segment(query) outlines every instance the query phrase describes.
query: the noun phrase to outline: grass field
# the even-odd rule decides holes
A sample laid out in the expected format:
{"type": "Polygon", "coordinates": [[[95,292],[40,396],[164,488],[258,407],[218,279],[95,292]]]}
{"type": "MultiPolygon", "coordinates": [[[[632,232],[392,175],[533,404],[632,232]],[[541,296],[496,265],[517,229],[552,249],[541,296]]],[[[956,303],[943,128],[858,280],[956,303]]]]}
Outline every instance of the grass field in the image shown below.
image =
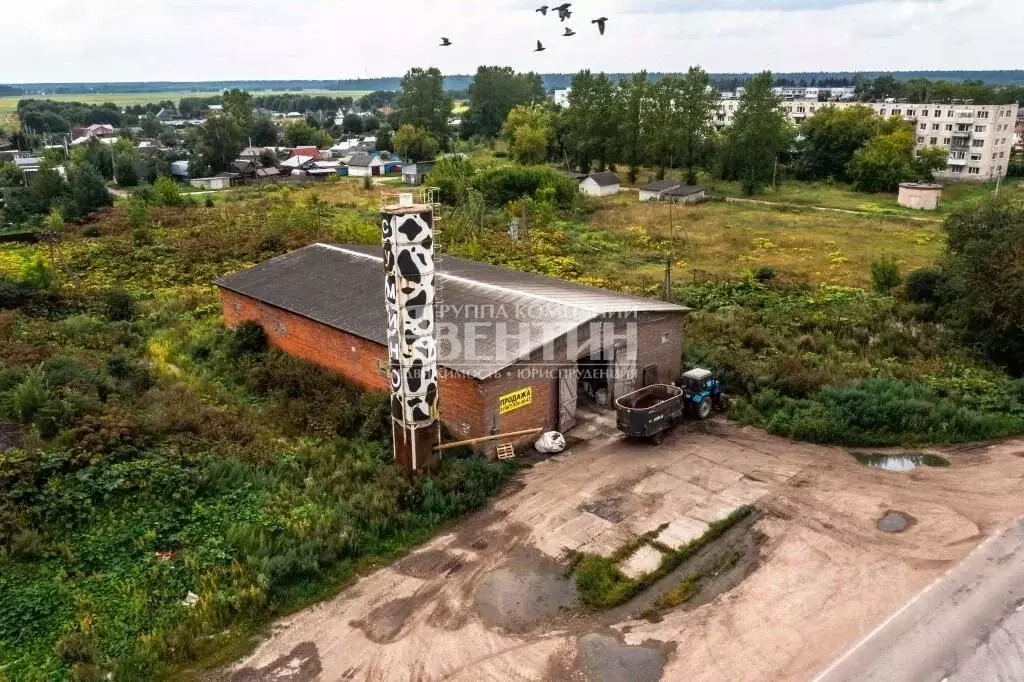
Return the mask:
{"type": "MultiPolygon", "coordinates": [[[[945,186],[939,210],[933,213],[899,207],[896,193],[869,194],[855,191],[847,185],[819,183],[787,182],[774,191],[769,190],[749,198],[767,201],[852,210],[882,214],[924,217],[943,217],[965,202],[979,198],[994,191],[995,184],[956,183],[945,186]]],[[[744,196],[739,182],[710,181],[707,186],[710,194],[732,197],[744,196]]],[[[1011,182],[1003,186],[1003,191],[1019,194],[1024,199],[1024,190],[1011,182]]]]}
{"type": "Polygon", "coordinates": [[[595,241],[593,231],[603,232],[614,238],[629,235],[645,235],[658,245],[654,250],[603,250],[598,243],[588,261],[608,275],[656,282],[663,278],[665,245],[673,244],[677,260],[677,277],[734,278],[764,266],[771,266],[781,275],[793,280],[855,286],[869,286],[871,261],[886,253],[896,256],[904,272],[933,264],[943,251],[944,239],[940,224],[891,218],[881,219],[843,214],[780,210],[768,207],[711,202],[695,206],[671,206],[667,204],[640,203],[632,192],[601,202],[601,208],[589,217],[582,240],[595,241]]]}
{"type": "MultiPolygon", "coordinates": [[[[133,93],[115,93],[43,95],[8,97],[0,98],[0,115],[16,111],[18,100],[31,98],[70,102],[79,102],[89,104],[100,104],[110,102],[122,107],[139,104],[156,103],[167,100],[177,102],[184,97],[203,97],[221,95],[221,91],[171,91],[167,92],[133,93]]],[[[301,90],[297,92],[271,91],[252,91],[253,96],[261,96],[285,94],[298,94],[314,96],[324,95],[335,97],[347,97],[358,98],[370,93],[364,91],[301,90]]]]}

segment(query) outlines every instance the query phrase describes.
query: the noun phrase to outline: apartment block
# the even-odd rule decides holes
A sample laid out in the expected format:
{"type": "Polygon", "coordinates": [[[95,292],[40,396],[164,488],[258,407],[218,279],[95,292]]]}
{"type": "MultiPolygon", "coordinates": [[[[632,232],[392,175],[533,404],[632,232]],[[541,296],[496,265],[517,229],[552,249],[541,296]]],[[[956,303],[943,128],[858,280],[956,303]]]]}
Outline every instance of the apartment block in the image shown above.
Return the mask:
{"type": "MultiPolygon", "coordinates": [[[[860,105],[870,107],[883,117],[899,116],[914,125],[917,150],[936,147],[949,151],[948,165],[944,170],[936,173],[937,178],[947,180],[989,181],[1006,176],[1014,142],[1014,130],[1018,117],[1019,105],[982,105],[959,103],[933,104],[918,104],[898,102],[871,102],[867,103],[836,101],[820,102],[808,99],[784,100],[780,107],[796,126],[826,107],[844,108],[860,105]]],[[[715,121],[720,129],[731,125],[740,102],[735,99],[722,99],[719,103],[715,121]]]]}

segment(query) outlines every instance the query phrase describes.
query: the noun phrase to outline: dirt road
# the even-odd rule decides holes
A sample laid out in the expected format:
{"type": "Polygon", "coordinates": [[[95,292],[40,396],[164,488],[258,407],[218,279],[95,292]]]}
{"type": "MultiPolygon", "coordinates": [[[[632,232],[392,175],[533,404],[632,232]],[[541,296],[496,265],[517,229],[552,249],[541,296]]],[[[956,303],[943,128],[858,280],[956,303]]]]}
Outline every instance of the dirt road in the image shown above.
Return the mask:
{"type": "Polygon", "coordinates": [[[280,621],[264,644],[222,676],[236,682],[335,680],[714,680],[807,680],[964,557],[988,536],[1002,531],[1021,512],[1020,488],[1024,473],[1024,441],[944,452],[954,466],[894,473],[863,467],[846,451],[795,443],[719,421],[696,433],[677,432],[657,448],[615,441],[590,445],[531,468],[501,499],[397,564],[369,575],[334,599],[280,621]],[[703,533],[708,523],[749,502],[758,505],[759,556],[734,588],[710,600],[668,611],[659,623],[637,618],[628,606],[611,614],[594,614],[577,606],[575,587],[557,561],[566,547],[609,555],[632,537],[668,524],[659,539],[678,546],[703,533]],[[878,521],[889,511],[902,512],[909,523],[903,533],[882,533],[878,521]]]}
{"type": "Polygon", "coordinates": [[[929,587],[853,647],[817,678],[815,682],[912,682],[920,680],[1011,681],[1024,679],[1024,658],[1021,647],[1024,641],[1024,523],[1019,522],[1005,532],[987,541],[946,576],[929,587]]]}

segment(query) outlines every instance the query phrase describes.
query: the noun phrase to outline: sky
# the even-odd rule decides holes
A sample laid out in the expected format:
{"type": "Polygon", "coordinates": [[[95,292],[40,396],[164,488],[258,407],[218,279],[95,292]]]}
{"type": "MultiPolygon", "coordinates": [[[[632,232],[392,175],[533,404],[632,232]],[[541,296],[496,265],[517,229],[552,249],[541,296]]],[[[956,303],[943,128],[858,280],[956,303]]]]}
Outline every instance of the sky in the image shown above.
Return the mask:
{"type": "Polygon", "coordinates": [[[480,64],[509,66],[546,73],[572,73],[584,68],[607,72],[680,71],[697,64],[711,72],[957,70],[1024,68],[1020,39],[1024,34],[1024,0],[581,0],[573,4],[574,15],[563,25],[551,11],[546,18],[534,10],[543,0],[101,0],[19,0],[5,4],[0,55],[0,83],[61,82],[341,79],[400,75],[413,66],[438,66],[445,74],[473,73],[480,64]],[[607,33],[602,38],[590,20],[608,16],[607,33]],[[560,37],[565,25],[577,31],[575,38],[560,37]],[[542,53],[532,52],[538,38],[549,48],[542,53]],[[442,35],[451,39],[452,47],[438,47],[442,35]]]}

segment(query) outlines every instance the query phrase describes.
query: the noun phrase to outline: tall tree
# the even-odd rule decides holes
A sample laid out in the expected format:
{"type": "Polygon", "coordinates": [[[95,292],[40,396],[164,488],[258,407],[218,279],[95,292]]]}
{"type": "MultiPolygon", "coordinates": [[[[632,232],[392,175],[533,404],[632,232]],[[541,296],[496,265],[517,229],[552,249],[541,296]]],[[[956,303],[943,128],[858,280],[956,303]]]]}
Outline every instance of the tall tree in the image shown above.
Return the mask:
{"type": "Polygon", "coordinates": [[[397,99],[398,115],[401,124],[409,124],[423,128],[445,145],[449,136],[448,122],[453,106],[452,99],[445,93],[443,76],[437,68],[424,69],[414,67],[401,79],[402,90],[397,99]]]}
{"type": "Polygon", "coordinates": [[[605,73],[594,75],[587,69],[573,77],[572,88],[569,94],[569,104],[565,117],[569,133],[568,138],[569,153],[575,165],[582,171],[589,171],[595,161],[599,170],[604,170],[610,161],[614,161],[619,144],[618,136],[619,124],[614,85],[605,73]]]}
{"type": "Polygon", "coordinates": [[[622,160],[629,165],[629,183],[636,184],[638,171],[644,160],[646,151],[645,124],[645,116],[649,107],[649,85],[646,71],[642,71],[631,78],[620,82],[617,92],[622,160]]]}
{"type": "Polygon", "coordinates": [[[1016,374],[1024,374],[1024,271],[1024,206],[1004,196],[988,198],[980,203],[969,204],[959,209],[946,221],[947,251],[943,270],[948,280],[946,313],[952,326],[993,360],[1005,365],[1016,374]]]}
{"type": "Polygon", "coordinates": [[[232,89],[223,93],[223,100],[224,114],[232,118],[241,130],[247,131],[253,123],[253,99],[250,93],[237,89],[232,89]]]}
{"type": "Polygon", "coordinates": [[[910,124],[899,120],[891,132],[884,128],[863,147],[855,152],[848,166],[848,174],[860,191],[872,192],[895,191],[901,182],[912,181],[927,181],[932,179],[934,170],[946,166],[948,154],[945,150],[923,150],[918,157],[914,156],[914,132],[910,124]]]}
{"type": "Polygon", "coordinates": [[[676,103],[676,119],[678,123],[680,138],[681,163],[687,172],[687,182],[694,185],[697,180],[697,170],[700,160],[709,146],[715,131],[713,120],[718,100],[718,92],[712,86],[710,77],[701,67],[690,67],[687,74],[683,77],[679,85],[679,98],[676,103]]]}
{"type": "Polygon", "coordinates": [[[541,77],[535,73],[517,73],[510,67],[496,67],[480,66],[468,89],[469,103],[469,112],[466,118],[468,123],[467,131],[471,134],[491,138],[498,136],[507,117],[514,107],[521,104],[542,102],[546,95],[541,77]]]}
{"type": "Polygon", "coordinates": [[[423,129],[406,123],[393,135],[392,144],[395,152],[401,156],[413,161],[422,161],[434,159],[438,151],[438,142],[430,133],[423,129]]]}
{"type": "Polygon", "coordinates": [[[723,175],[728,178],[740,180],[745,194],[755,194],[771,183],[779,155],[788,148],[792,140],[793,132],[787,116],[781,109],[781,98],[774,93],[772,74],[767,71],[752,77],[740,99],[734,121],[727,133],[723,158],[723,175]]]}
{"type": "Polygon", "coordinates": [[[549,147],[553,136],[551,113],[540,105],[519,105],[510,111],[501,132],[501,136],[508,146],[514,158],[522,164],[542,164],[548,157],[549,147]]]}
{"type": "Polygon", "coordinates": [[[330,135],[325,131],[310,125],[304,121],[300,121],[286,126],[284,134],[284,141],[289,147],[308,146],[326,147],[331,145],[333,141],[330,135]]]}
{"type": "Polygon", "coordinates": [[[667,168],[673,167],[678,159],[680,144],[680,129],[678,125],[676,104],[682,97],[681,80],[675,76],[664,76],[651,86],[650,108],[647,118],[648,133],[647,137],[649,156],[656,167],[657,179],[664,179],[667,168]]]}
{"type": "Polygon", "coordinates": [[[200,128],[200,138],[199,151],[213,174],[227,171],[245,144],[245,137],[242,129],[232,117],[225,115],[216,115],[208,119],[200,128]]]}
{"type": "Polygon", "coordinates": [[[848,181],[847,168],[855,153],[877,134],[881,128],[882,120],[871,108],[864,106],[845,108],[824,107],[805,121],[801,127],[801,138],[799,142],[799,154],[795,169],[798,177],[807,180],[830,178],[841,181],[848,181]]]}

